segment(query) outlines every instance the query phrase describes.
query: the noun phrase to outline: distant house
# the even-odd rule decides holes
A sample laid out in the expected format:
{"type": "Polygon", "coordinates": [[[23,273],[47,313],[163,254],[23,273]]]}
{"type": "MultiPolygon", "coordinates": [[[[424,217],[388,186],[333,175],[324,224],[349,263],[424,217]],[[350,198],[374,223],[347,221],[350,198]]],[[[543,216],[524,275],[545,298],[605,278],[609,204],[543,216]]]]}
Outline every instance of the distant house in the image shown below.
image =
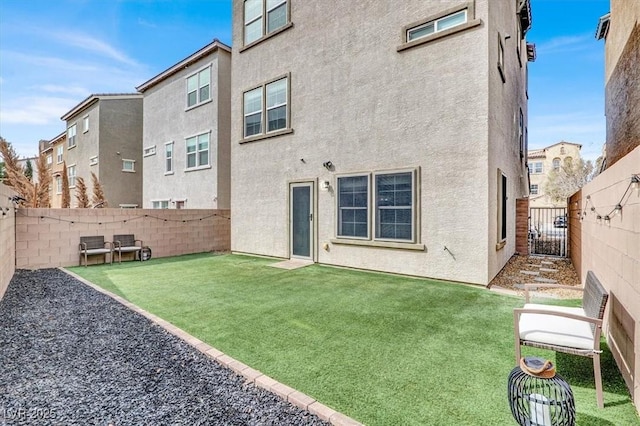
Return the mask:
{"type": "Polygon", "coordinates": [[[67,132],[64,131],[52,139],[40,141],[39,145],[40,155],[45,155],[48,170],[52,177],[50,189],[50,203],[52,208],[60,208],[62,204],[62,179],[63,163],[66,159],[66,138],[67,132]]]}
{"type": "Polygon", "coordinates": [[[526,86],[528,61],[535,57],[535,47],[526,43],[525,35],[531,24],[529,1],[462,1],[457,0],[388,2],[370,0],[357,2],[233,1],[233,18],[231,175],[232,251],[305,260],[320,263],[469,282],[487,285],[515,252],[516,201],[529,195],[526,168],[527,102],[526,86]]]}
{"type": "Polygon", "coordinates": [[[144,105],[143,120],[143,145],[141,150],[143,159],[143,207],[148,208],[230,208],[230,116],[231,48],[218,41],[214,41],[136,88],[143,94],[144,105]]]}
{"type": "Polygon", "coordinates": [[[581,157],[580,152],[582,145],[564,141],[561,141],[557,143],[541,149],[529,150],[527,158],[529,168],[530,180],[530,194],[529,203],[530,207],[566,207],[566,200],[557,201],[550,198],[546,193],[545,188],[551,171],[560,169],[568,159],[578,161],[581,157]]]}
{"type": "MultiPolygon", "coordinates": [[[[66,140],[63,150],[71,192],[72,208],[76,201],[74,194],[76,178],[81,176],[87,185],[89,197],[92,191],[91,171],[98,177],[110,207],[133,208],[142,207],[142,95],[138,93],[127,93],[123,94],[92,94],[61,117],[66,123],[66,140]]],[[[56,151],[56,160],[59,160],[59,151],[56,151]]]]}

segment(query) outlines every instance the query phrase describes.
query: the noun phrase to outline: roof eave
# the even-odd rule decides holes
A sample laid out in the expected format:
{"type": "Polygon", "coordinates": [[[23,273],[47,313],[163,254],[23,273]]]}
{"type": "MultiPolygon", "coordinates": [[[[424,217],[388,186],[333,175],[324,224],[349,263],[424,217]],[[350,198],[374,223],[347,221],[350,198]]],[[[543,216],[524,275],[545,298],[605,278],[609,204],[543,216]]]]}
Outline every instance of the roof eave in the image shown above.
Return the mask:
{"type": "Polygon", "coordinates": [[[217,39],[214,39],[211,43],[205,46],[181,61],[136,87],[136,90],[141,93],[158,84],[178,72],[217,50],[219,49],[231,53],[231,48],[217,39]]]}

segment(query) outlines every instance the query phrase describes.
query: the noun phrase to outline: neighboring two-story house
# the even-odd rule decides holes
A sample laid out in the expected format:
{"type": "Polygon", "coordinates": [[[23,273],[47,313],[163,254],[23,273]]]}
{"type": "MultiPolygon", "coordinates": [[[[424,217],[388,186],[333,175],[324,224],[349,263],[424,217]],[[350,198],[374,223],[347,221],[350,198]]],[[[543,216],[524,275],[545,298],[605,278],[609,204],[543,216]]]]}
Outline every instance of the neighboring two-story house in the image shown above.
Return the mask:
{"type": "Polygon", "coordinates": [[[547,147],[528,151],[528,161],[530,177],[530,194],[529,203],[530,207],[566,207],[566,199],[559,202],[555,201],[545,194],[545,186],[549,177],[549,173],[553,170],[558,170],[566,163],[567,159],[579,161],[581,159],[580,152],[582,145],[564,141],[561,141],[547,147]]]}
{"type": "Polygon", "coordinates": [[[66,145],[64,149],[71,196],[71,206],[76,205],[75,187],[76,177],[83,177],[90,198],[93,190],[91,172],[95,173],[99,180],[109,207],[133,208],[142,207],[142,114],[143,103],[142,95],[138,93],[126,94],[92,94],[61,117],[66,123],[66,145]]]}
{"type": "Polygon", "coordinates": [[[214,41],[136,88],[144,98],[143,127],[143,208],[219,208],[228,209],[230,205],[230,97],[231,75],[231,48],[218,41],[214,41]]]}
{"type": "Polygon", "coordinates": [[[487,285],[515,252],[516,199],[528,197],[526,162],[527,106],[527,62],[535,57],[535,47],[526,43],[525,35],[532,22],[529,1],[461,0],[385,2],[370,0],[355,2],[315,2],[288,0],[234,0],[231,114],[231,177],[232,251],[305,260],[334,265],[446,279],[487,285]]]}
{"type": "Polygon", "coordinates": [[[50,172],[52,176],[51,189],[50,187],[51,195],[50,200],[52,208],[61,208],[62,204],[62,189],[63,191],[62,181],[63,165],[66,160],[67,132],[64,131],[49,141],[50,151],[52,158],[50,168],[50,172]]]}

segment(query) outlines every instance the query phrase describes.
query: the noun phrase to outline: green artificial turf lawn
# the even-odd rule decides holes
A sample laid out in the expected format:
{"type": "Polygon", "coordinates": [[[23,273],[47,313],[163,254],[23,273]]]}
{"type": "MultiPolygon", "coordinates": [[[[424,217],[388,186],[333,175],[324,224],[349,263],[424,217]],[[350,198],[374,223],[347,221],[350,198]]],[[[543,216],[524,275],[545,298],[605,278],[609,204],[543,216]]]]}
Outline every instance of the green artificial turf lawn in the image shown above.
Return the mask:
{"type": "MultiPolygon", "coordinates": [[[[484,289],[438,281],[342,269],[316,265],[290,271],[270,267],[276,260],[234,255],[201,254],[114,265],[69,268],[74,272],[172,323],[234,358],[274,378],[367,425],[514,425],[506,395],[508,374],[514,366],[513,308],[523,306],[523,299],[495,294],[484,289]]],[[[538,355],[556,362],[557,371],[569,381],[575,394],[579,425],[631,425],[640,423],[623,381],[608,350],[602,355],[605,409],[597,409],[591,359],[523,347],[523,355],[538,355]]]]}

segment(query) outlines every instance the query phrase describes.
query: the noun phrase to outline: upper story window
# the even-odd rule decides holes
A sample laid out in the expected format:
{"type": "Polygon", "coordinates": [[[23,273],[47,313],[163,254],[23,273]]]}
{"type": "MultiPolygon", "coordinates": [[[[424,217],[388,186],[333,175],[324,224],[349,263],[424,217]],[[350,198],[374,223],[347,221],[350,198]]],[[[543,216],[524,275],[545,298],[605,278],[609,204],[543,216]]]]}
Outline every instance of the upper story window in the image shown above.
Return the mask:
{"type": "Polygon", "coordinates": [[[46,163],[48,166],[52,164],[53,161],[52,154],[47,154],[46,159],[46,163]]]}
{"type": "Polygon", "coordinates": [[[407,41],[412,41],[439,32],[443,31],[456,26],[461,25],[467,22],[467,10],[465,9],[460,11],[443,17],[409,29],[407,31],[406,37],[407,41]]]}
{"type": "Polygon", "coordinates": [[[524,157],[525,146],[524,129],[524,117],[522,109],[520,107],[519,112],[519,142],[520,158],[524,157]]]}
{"type": "Polygon", "coordinates": [[[543,173],[543,163],[541,162],[536,162],[532,163],[531,173],[534,174],[539,174],[543,173]]]}
{"type": "Polygon", "coordinates": [[[248,45],[272,33],[281,28],[285,27],[288,22],[288,0],[244,0],[244,44],[248,45]]]}
{"type": "Polygon", "coordinates": [[[269,133],[289,128],[289,113],[288,108],[289,78],[285,77],[251,90],[244,93],[244,137],[247,138],[253,136],[269,133]]]}
{"type": "Polygon", "coordinates": [[[57,146],[57,163],[59,164],[63,162],[63,159],[64,147],[62,144],[57,146]]]}
{"type": "Polygon", "coordinates": [[[187,77],[187,108],[203,103],[210,100],[210,91],[211,67],[207,66],[206,68],[194,74],[187,77]]]}
{"type": "Polygon", "coordinates": [[[186,163],[186,170],[190,169],[208,166],[209,164],[209,133],[205,133],[200,135],[192,137],[186,139],[186,152],[187,156],[186,163]]]}
{"type": "Polygon", "coordinates": [[[561,164],[560,158],[554,158],[552,163],[553,167],[553,171],[554,170],[558,171],[560,168],[560,162],[561,164]]]}
{"type": "Polygon", "coordinates": [[[92,166],[97,165],[98,163],[98,156],[91,156],[89,160],[89,165],[92,166]]]}
{"type": "Polygon", "coordinates": [[[70,189],[71,188],[75,187],[76,183],[76,167],[75,165],[71,165],[67,167],[67,173],[69,185],[70,189]]]}
{"type": "Polygon", "coordinates": [[[566,154],[566,152],[565,147],[561,147],[560,150],[560,154],[562,155],[566,154]]]}
{"type": "Polygon", "coordinates": [[[89,131],[89,116],[87,115],[83,117],[83,133],[85,133],[89,131]]]}
{"type": "Polygon", "coordinates": [[[76,124],[74,124],[68,128],[67,138],[68,140],[68,144],[69,148],[75,147],[76,145],[76,124]]]}
{"type": "Polygon", "coordinates": [[[122,162],[122,171],[125,172],[135,172],[135,160],[127,159],[123,159],[122,162]]]}
{"type": "Polygon", "coordinates": [[[173,142],[170,142],[165,144],[165,174],[172,174],[173,172],[173,142]]]}
{"type": "Polygon", "coordinates": [[[539,185],[537,184],[531,184],[530,187],[530,194],[533,195],[538,195],[539,189],[539,185]]]}
{"type": "Polygon", "coordinates": [[[438,13],[425,17],[418,21],[409,24],[403,27],[401,35],[402,44],[396,48],[398,52],[428,43],[478,26],[482,23],[480,19],[476,19],[475,12],[475,5],[474,1],[467,1],[456,6],[444,9],[438,13]]]}
{"type": "Polygon", "coordinates": [[[152,201],[152,208],[155,209],[168,209],[169,207],[169,200],[160,200],[158,201],[152,201]]]}
{"type": "Polygon", "coordinates": [[[143,152],[143,156],[145,157],[153,155],[157,154],[156,153],[156,145],[145,148],[144,148],[143,152]]]}

